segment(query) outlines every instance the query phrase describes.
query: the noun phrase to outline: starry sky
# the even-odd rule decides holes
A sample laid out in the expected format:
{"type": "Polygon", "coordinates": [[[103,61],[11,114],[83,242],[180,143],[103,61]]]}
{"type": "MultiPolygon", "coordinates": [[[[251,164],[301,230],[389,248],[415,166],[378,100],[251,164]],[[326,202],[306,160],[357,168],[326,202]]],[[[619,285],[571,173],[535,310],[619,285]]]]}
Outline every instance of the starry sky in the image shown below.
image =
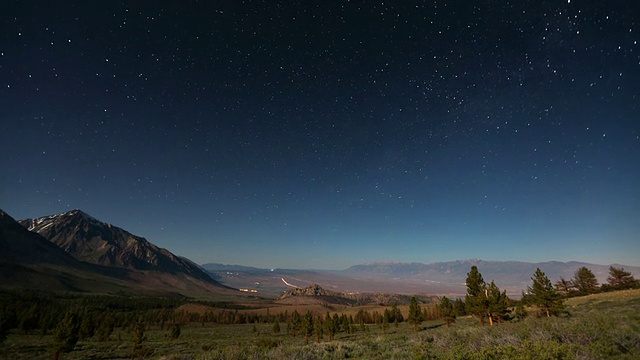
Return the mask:
{"type": "Polygon", "coordinates": [[[339,269],[370,261],[436,262],[470,258],[531,261],[572,260],[640,266],[640,5],[629,1],[399,1],[202,1],[60,2],[11,0],[0,5],[0,207],[17,219],[54,214],[77,208],[199,263],[215,262],[265,267],[339,269]]]}

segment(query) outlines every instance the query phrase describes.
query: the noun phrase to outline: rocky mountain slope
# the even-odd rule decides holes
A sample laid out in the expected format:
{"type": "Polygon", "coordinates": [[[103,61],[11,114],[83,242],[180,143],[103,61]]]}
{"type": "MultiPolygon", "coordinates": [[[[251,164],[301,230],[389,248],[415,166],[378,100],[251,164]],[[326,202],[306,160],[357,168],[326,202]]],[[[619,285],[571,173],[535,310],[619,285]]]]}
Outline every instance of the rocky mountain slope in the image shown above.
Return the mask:
{"type": "Polygon", "coordinates": [[[32,219],[21,220],[20,223],[30,231],[37,233],[61,248],[78,260],[100,265],[139,270],[149,270],[175,274],[185,274],[200,280],[214,283],[213,279],[197,265],[190,261],[175,255],[165,249],[160,248],[143,238],[132,234],[118,227],[102,222],[79,210],[75,210],[64,213],[32,219]]]}
{"type": "Polygon", "coordinates": [[[0,210],[0,285],[3,289],[22,288],[57,291],[124,291],[128,288],[122,279],[127,279],[127,271],[122,269],[107,268],[79,261],[55,245],[36,233],[29,232],[4,211],[0,210]]]}
{"type": "Polygon", "coordinates": [[[0,289],[23,289],[159,295],[214,296],[236,296],[238,292],[220,284],[212,279],[193,262],[179,257],[121,229],[99,221],[78,210],[62,214],[18,222],[0,209],[0,289]]]}

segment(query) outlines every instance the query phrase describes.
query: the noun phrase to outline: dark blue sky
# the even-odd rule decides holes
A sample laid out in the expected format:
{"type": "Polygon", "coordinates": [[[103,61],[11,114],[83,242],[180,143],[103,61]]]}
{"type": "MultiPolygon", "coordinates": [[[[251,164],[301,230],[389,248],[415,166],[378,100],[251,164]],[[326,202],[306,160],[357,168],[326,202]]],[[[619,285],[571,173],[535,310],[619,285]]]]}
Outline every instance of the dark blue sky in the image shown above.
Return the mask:
{"type": "Polygon", "coordinates": [[[0,7],[0,151],[3,157],[0,175],[0,207],[16,218],[36,217],[79,208],[99,219],[121,227],[199,263],[216,262],[272,267],[341,268],[369,261],[444,261],[468,258],[535,261],[570,260],[640,265],[640,8],[632,1],[437,1],[394,4],[371,2],[194,2],[77,3],[8,1],[0,7]]]}

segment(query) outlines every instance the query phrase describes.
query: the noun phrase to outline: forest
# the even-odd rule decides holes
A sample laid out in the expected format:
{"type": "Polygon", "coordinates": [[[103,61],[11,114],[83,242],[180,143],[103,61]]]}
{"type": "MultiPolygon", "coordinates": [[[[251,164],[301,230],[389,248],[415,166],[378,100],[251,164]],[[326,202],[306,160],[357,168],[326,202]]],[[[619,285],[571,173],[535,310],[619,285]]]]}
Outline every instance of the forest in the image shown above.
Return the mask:
{"type": "Polygon", "coordinates": [[[154,358],[175,359],[349,358],[500,359],[566,358],[571,359],[612,358],[638,358],[640,351],[640,288],[637,280],[623,269],[612,267],[606,284],[600,284],[588,268],[579,268],[572,279],[559,279],[554,285],[539,268],[531,277],[531,284],[519,299],[510,299],[494,282],[486,283],[477,267],[473,266],[467,275],[467,295],[453,299],[443,296],[437,302],[421,303],[412,297],[410,303],[375,306],[337,307],[327,303],[325,313],[312,312],[301,307],[280,313],[259,312],[263,303],[246,304],[197,300],[184,297],[154,297],[66,293],[51,293],[22,290],[0,292],[0,357],[10,359],[99,359],[154,358]],[[206,311],[190,311],[194,304],[206,311]]]}

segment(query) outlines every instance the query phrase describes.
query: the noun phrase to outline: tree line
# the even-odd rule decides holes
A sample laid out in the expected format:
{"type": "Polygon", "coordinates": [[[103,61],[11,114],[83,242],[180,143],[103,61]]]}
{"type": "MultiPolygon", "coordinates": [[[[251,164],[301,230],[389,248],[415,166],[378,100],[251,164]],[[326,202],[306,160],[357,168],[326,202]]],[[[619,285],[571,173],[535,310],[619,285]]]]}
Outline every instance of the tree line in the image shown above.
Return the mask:
{"type": "Polygon", "coordinates": [[[572,279],[568,280],[561,278],[554,285],[542,270],[537,268],[531,279],[533,284],[527,288],[527,292],[522,294],[522,300],[516,301],[508,298],[505,291],[501,291],[494,282],[486,283],[476,266],[472,266],[466,280],[467,291],[464,300],[460,299],[452,301],[446,297],[442,298],[438,307],[442,317],[448,327],[458,316],[472,315],[477,317],[481,325],[485,325],[487,320],[491,325],[509,320],[518,320],[528,315],[523,306],[533,306],[538,308],[543,316],[557,316],[564,313],[564,301],[567,297],[587,295],[599,292],[640,288],[640,281],[636,280],[630,273],[622,268],[610,267],[606,284],[599,285],[596,277],[591,270],[585,267],[577,269],[572,279]]]}
{"type": "Polygon", "coordinates": [[[192,323],[211,324],[240,324],[273,323],[273,333],[281,333],[281,324],[286,324],[286,333],[294,337],[304,335],[306,343],[313,336],[319,341],[326,337],[331,341],[340,332],[351,334],[357,331],[369,331],[366,325],[377,324],[385,333],[390,326],[397,326],[404,322],[409,322],[416,333],[424,320],[444,320],[449,327],[458,317],[468,315],[475,316],[483,327],[487,322],[492,325],[524,318],[528,314],[523,306],[532,306],[538,308],[540,316],[559,316],[565,313],[564,300],[568,297],[606,291],[640,288],[640,282],[622,268],[610,267],[607,283],[600,285],[592,271],[584,267],[579,268],[570,280],[560,279],[554,285],[538,267],[531,278],[532,282],[520,300],[513,300],[492,281],[487,283],[476,266],[472,266],[466,278],[467,291],[464,298],[450,299],[442,297],[439,304],[421,307],[415,297],[411,298],[408,312],[405,317],[396,304],[381,311],[368,311],[361,308],[354,316],[336,313],[321,315],[308,312],[300,315],[297,311],[274,314],[259,314],[240,311],[247,308],[227,303],[205,303],[210,306],[220,306],[217,310],[199,314],[178,310],[179,305],[191,302],[187,298],[60,294],[26,291],[0,292],[0,344],[11,330],[27,334],[38,333],[43,335],[52,334],[52,346],[57,357],[61,352],[71,351],[78,340],[96,338],[100,341],[107,341],[116,328],[130,329],[132,341],[132,354],[146,351],[141,345],[145,338],[144,331],[149,325],[168,330],[168,337],[174,339],[180,336],[180,324],[192,323]]]}
{"type": "Polygon", "coordinates": [[[600,292],[604,292],[629,289],[640,288],[640,281],[636,280],[629,272],[621,268],[610,266],[606,283],[600,285],[597,278],[591,270],[585,267],[581,267],[576,270],[572,278],[568,280],[561,277],[555,284],[555,287],[559,293],[566,297],[580,296],[592,294],[600,292]]]}

